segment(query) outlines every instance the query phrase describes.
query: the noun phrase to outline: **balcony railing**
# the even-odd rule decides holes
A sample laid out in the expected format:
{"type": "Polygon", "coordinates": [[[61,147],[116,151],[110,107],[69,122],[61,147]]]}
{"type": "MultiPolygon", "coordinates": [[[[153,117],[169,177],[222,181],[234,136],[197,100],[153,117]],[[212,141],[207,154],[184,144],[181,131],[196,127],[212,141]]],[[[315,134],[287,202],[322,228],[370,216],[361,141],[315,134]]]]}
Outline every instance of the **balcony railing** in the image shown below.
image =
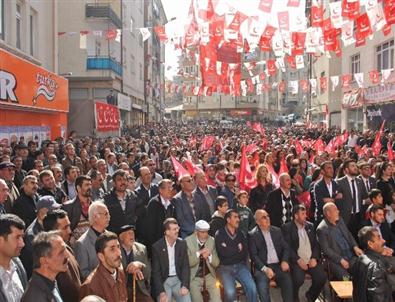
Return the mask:
{"type": "Polygon", "coordinates": [[[87,69],[90,70],[111,70],[120,76],[122,76],[122,65],[113,59],[108,57],[88,57],[87,60],[87,69]]]}
{"type": "Polygon", "coordinates": [[[86,17],[89,18],[101,18],[110,20],[117,28],[122,28],[122,22],[120,18],[114,11],[111,7],[110,4],[102,4],[88,3],[90,4],[86,4],[86,17]]]}

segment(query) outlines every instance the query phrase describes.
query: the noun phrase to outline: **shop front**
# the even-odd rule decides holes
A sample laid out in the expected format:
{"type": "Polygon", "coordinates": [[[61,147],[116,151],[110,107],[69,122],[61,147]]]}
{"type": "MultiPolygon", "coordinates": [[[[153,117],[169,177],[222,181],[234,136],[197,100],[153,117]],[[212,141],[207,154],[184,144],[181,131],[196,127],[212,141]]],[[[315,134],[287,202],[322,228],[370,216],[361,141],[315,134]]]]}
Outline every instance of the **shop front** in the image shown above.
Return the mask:
{"type": "Polygon", "coordinates": [[[64,78],[57,75],[45,69],[18,57],[0,48],[0,140],[7,139],[11,142],[16,142],[20,137],[24,137],[25,141],[34,140],[39,142],[45,139],[54,139],[58,137],[65,137],[67,129],[67,115],[69,110],[68,87],[68,81],[64,78]]]}

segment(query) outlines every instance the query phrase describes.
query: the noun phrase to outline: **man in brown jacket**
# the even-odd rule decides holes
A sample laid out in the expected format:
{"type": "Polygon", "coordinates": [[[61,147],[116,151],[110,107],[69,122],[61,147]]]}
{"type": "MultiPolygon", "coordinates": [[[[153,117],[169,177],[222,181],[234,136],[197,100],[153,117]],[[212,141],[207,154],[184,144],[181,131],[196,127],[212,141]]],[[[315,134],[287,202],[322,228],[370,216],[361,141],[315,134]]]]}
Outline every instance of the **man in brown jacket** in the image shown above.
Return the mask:
{"type": "Polygon", "coordinates": [[[121,250],[117,235],[110,232],[104,232],[96,239],[95,247],[99,261],[99,265],[88,277],[80,289],[80,299],[81,299],[89,295],[96,295],[104,299],[108,302],[126,302],[127,300],[126,279],[121,264],[121,250]]]}

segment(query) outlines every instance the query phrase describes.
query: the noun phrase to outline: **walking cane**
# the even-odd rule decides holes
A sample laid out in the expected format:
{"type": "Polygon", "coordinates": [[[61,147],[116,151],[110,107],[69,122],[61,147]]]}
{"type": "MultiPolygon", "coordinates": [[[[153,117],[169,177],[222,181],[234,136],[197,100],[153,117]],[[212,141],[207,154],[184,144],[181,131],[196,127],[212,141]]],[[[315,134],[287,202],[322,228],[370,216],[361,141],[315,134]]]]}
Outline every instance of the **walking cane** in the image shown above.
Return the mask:
{"type": "Polygon", "coordinates": [[[202,272],[203,284],[202,297],[204,302],[208,302],[209,300],[209,296],[206,286],[206,282],[205,278],[206,274],[206,263],[204,260],[202,272]]]}
{"type": "Polygon", "coordinates": [[[133,296],[132,301],[135,302],[136,302],[136,275],[137,274],[133,273],[133,296]]]}

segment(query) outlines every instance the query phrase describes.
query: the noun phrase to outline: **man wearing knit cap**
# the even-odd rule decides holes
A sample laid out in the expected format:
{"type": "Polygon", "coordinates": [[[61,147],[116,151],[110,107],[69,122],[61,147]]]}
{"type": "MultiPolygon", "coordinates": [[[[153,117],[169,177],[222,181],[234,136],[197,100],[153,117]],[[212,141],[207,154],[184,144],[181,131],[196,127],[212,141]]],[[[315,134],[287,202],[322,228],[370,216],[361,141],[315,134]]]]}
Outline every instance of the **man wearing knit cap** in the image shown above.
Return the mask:
{"type": "Polygon", "coordinates": [[[195,225],[195,232],[186,238],[188,252],[190,271],[190,289],[192,301],[201,302],[203,301],[202,289],[203,287],[203,295],[208,293],[211,302],[221,301],[219,288],[216,285],[216,275],[215,271],[220,262],[216,251],[213,237],[209,236],[208,232],[210,228],[209,224],[203,220],[198,220],[195,225]]]}

